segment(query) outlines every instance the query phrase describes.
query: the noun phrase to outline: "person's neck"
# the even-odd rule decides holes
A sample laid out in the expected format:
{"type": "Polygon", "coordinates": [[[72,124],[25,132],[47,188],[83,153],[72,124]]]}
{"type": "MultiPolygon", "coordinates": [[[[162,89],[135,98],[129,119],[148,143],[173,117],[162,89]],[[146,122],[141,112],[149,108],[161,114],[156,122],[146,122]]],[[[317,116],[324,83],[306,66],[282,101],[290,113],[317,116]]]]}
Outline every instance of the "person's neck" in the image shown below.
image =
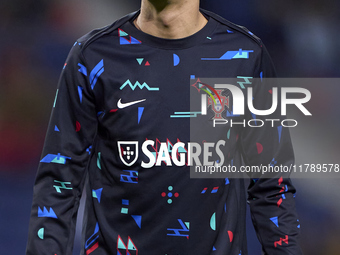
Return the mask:
{"type": "Polygon", "coordinates": [[[199,12],[199,1],[175,0],[143,0],[142,2],[140,14],[135,21],[136,27],[145,33],[161,38],[172,39],[178,39],[187,37],[199,31],[206,25],[207,21],[205,17],[199,12]]]}

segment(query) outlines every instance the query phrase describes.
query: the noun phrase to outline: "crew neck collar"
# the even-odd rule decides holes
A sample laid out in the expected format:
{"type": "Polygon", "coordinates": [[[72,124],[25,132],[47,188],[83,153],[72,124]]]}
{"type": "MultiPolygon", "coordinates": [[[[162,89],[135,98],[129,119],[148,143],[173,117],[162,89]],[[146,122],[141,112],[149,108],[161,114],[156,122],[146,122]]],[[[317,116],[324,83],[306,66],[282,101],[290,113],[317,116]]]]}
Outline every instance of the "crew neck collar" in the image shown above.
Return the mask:
{"type": "Polygon", "coordinates": [[[139,40],[144,44],[157,48],[172,49],[183,49],[192,47],[198,44],[204,40],[212,34],[216,27],[218,23],[206,13],[200,10],[202,14],[206,17],[208,21],[206,25],[200,30],[192,35],[184,38],[178,39],[169,39],[157,37],[146,33],[136,28],[133,22],[137,17],[140,13],[140,9],[121,27],[125,32],[139,40]]]}

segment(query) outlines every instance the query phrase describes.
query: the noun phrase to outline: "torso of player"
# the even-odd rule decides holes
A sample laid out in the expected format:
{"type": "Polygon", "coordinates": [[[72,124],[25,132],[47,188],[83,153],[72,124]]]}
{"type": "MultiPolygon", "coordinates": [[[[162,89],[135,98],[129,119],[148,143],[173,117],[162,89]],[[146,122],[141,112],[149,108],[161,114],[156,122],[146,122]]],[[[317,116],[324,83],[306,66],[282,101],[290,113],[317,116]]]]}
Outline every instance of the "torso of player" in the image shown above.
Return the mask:
{"type": "MultiPolygon", "coordinates": [[[[172,48],[171,41],[164,39],[165,44],[157,48],[145,41],[132,34],[131,24],[118,29],[108,36],[104,36],[93,43],[85,51],[85,57],[93,71],[92,84],[98,115],[98,140],[116,154],[109,156],[116,166],[128,168],[136,167],[140,169],[155,167],[181,167],[197,163],[194,158],[190,158],[188,151],[193,150],[210,151],[215,155],[210,158],[200,154],[200,164],[210,164],[216,160],[221,160],[218,152],[222,150],[224,155],[228,155],[234,150],[237,143],[239,129],[230,130],[229,124],[213,128],[213,120],[226,120],[232,115],[232,98],[227,90],[214,89],[214,84],[206,84],[213,78],[230,78],[245,77],[252,78],[255,64],[259,55],[255,48],[255,43],[250,40],[238,40],[244,36],[229,30],[225,33],[226,28],[218,24],[211,35],[200,39],[197,44],[187,48],[181,48],[176,45],[172,48]],[[202,97],[203,93],[207,95],[205,105],[207,114],[202,115],[203,108],[202,97]]],[[[244,78],[238,78],[241,82],[248,83],[244,78]]],[[[102,155],[103,161],[109,155],[102,155]]],[[[231,159],[226,156],[225,161],[231,159]]]]}

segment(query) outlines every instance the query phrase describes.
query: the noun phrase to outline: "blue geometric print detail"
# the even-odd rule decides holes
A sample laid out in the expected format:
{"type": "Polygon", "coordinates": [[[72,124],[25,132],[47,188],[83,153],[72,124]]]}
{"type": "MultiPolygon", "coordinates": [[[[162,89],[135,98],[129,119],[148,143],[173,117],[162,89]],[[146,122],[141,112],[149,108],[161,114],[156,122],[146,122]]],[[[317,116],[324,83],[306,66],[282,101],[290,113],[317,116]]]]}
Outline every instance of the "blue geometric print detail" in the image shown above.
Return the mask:
{"type": "Polygon", "coordinates": [[[131,36],[130,35],[130,40],[127,39],[123,37],[120,37],[120,45],[124,45],[135,44],[141,44],[141,42],[135,38],[131,36]]]}
{"type": "Polygon", "coordinates": [[[274,167],[275,165],[276,163],[277,165],[277,161],[275,159],[274,157],[270,163],[270,166],[274,167]]]}
{"type": "Polygon", "coordinates": [[[218,189],[219,188],[212,188],[214,189],[210,192],[213,193],[217,193],[218,189]]]}
{"type": "Polygon", "coordinates": [[[124,172],[128,172],[129,174],[130,175],[122,174],[120,176],[120,180],[121,182],[132,183],[138,183],[138,171],[128,170],[123,170],[124,172]]]}
{"type": "Polygon", "coordinates": [[[279,227],[278,221],[278,217],[277,216],[275,217],[270,218],[271,221],[278,227],[279,227]]]}
{"type": "Polygon", "coordinates": [[[99,226],[97,222],[95,228],[93,235],[90,236],[89,239],[88,238],[85,244],[85,249],[87,249],[97,238],[98,240],[99,234],[97,236],[97,234],[99,231],[99,226]]]}
{"type": "Polygon", "coordinates": [[[59,132],[60,132],[59,127],[58,129],[57,125],[55,125],[54,131],[59,132]]]}
{"type": "Polygon", "coordinates": [[[92,148],[92,145],[90,146],[86,149],[86,152],[88,152],[90,156],[92,148]]]}
{"type": "Polygon", "coordinates": [[[234,115],[232,110],[230,113],[227,109],[227,111],[226,116],[228,117],[232,117],[241,116],[239,115],[234,115]]]}
{"type": "Polygon", "coordinates": [[[240,59],[248,59],[249,57],[249,53],[254,52],[253,50],[245,50],[239,49],[239,51],[227,51],[222,57],[218,58],[201,58],[201,60],[223,60],[240,59]]]}
{"type": "Polygon", "coordinates": [[[173,54],[173,65],[176,66],[180,63],[180,59],[178,55],[177,54],[173,54]]]}
{"type": "Polygon", "coordinates": [[[65,164],[66,163],[66,159],[72,159],[69,157],[63,156],[58,153],[58,155],[52,154],[47,154],[40,162],[46,163],[50,163],[65,164]]]}
{"type": "Polygon", "coordinates": [[[93,190],[92,191],[92,195],[94,198],[98,198],[97,199],[100,204],[101,196],[103,188],[99,188],[101,189],[93,190]]]}
{"type": "Polygon", "coordinates": [[[80,86],[78,86],[78,92],[80,100],[80,103],[82,103],[82,94],[83,88],[80,86]]]}
{"type": "Polygon", "coordinates": [[[279,143],[280,143],[282,131],[282,126],[278,126],[277,128],[279,137],[279,143]]]}
{"type": "Polygon", "coordinates": [[[57,220],[57,217],[55,213],[51,207],[49,211],[48,211],[46,207],[45,208],[44,206],[42,211],[40,207],[38,207],[38,217],[43,217],[56,218],[57,220]]]}
{"type": "Polygon", "coordinates": [[[180,236],[187,237],[190,235],[185,235],[180,233],[179,231],[189,232],[189,228],[185,225],[181,219],[178,219],[178,221],[180,224],[182,228],[183,229],[174,229],[170,228],[166,229],[169,231],[173,231],[175,233],[173,234],[169,234],[169,233],[166,235],[171,236],[180,236]]]}
{"type": "Polygon", "coordinates": [[[90,82],[91,88],[93,91],[95,84],[96,86],[96,83],[101,74],[104,72],[104,67],[103,58],[93,69],[90,74],[90,82]]]}
{"type": "Polygon", "coordinates": [[[139,125],[144,109],[144,107],[138,107],[138,123],[139,125]]]}
{"type": "Polygon", "coordinates": [[[256,116],[254,113],[251,113],[252,117],[254,121],[255,125],[257,125],[256,116]]]}
{"type": "Polygon", "coordinates": [[[229,184],[230,183],[228,178],[225,178],[225,185],[229,184]]]}
{"type": "Polygon", "coordinates": [[[135,221],[139,228],[141,228],[141,224],[142,216],[140,215],[131,215],[132,217],[135,221]]]}
{"type": "Polygon", "coordinates": [[[83,65],[79,63],[78,64],[79,68],[78,71],[86,76],[87,76],[87,68],[83,65]]]}
{"type": "Polygon", "coordinates": [[[125,205],[129,205],[129,200],[123,199],[122,200],[122,204],[125,205]]]}

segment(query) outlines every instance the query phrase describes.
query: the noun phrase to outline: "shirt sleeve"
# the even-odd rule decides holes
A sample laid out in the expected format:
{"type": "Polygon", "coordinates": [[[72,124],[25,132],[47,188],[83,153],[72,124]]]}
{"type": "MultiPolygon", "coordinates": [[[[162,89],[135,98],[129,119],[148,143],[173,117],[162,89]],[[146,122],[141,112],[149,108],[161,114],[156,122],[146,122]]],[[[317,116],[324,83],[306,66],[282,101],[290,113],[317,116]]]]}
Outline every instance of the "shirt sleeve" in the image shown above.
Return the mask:
{"type": "Polygon", "coordinates": [[[26,255],[43,255],[47,254],[68,255],[72,254],[77,212],[86,174],[87,165],[91,154],[92,143],[96,134],[97,126],[96,111],[92,91],[88,85],[86,64],[80,48],[81,43],[76,42],[70,52],[60,77],[44,146],[36,177],[33,194],[33,198],[26,255]]]}
{"type": "MultiPolygon", "coordinates": [[[[276,173],[258,175],[250,174],[251,179],[248,189],[248,202],[250,206],[252,221],[254,226],[263,251],[267,255],[285,255],[291,254],[298,255],[302,253],[298,243],[298,238],[300,231],[300,226],[295,207],[295,189],[290,179],[290,173],[280,170],[276,173]]],[[[270,167],[287,170],[294,164],[294,155],[288,128],[282,126],[282,117],[280,111],[278,110],[269,116],[259,116],[252,113],[250,111],[246,114],[248,119],[258,119],[257,125],[264,123],[262,127],[254,127],[246,126],[241,135],[241,142],[243,157],[245,164],[249,166],[270,167]],[[264,119],[276,119],[276,121],[267,121],[264,119]]],[[[253,90],[253,104],[255,109],[262,110],[270,109],[272,104],[272,88],[275,82],[273,79],[267,79],[268,77],[272,78],[276,76],[274,68],[270,56],[263,45],[260,62],[255,69],[254,82],[252,86],[253,90]]]]}

